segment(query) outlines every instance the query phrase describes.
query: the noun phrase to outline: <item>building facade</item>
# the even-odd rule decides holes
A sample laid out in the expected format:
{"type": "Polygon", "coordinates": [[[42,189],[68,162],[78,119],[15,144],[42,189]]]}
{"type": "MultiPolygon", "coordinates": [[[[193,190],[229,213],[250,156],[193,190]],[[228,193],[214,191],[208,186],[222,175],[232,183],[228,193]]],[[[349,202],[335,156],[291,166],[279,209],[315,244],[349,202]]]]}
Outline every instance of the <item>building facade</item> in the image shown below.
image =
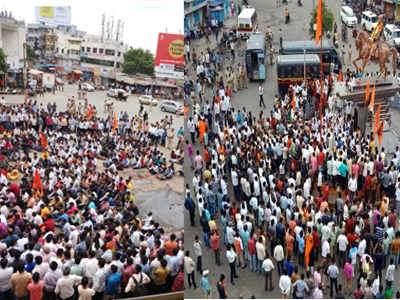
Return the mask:
{"type": "Polygon", "coordinates": [[[77,68],[80,66],[80,61],[81,45],[83,38],[77,36],[73,36],[69,34],[66,34],[62,32],[59,32],[56,47],[56,63],[64,67],[77,68]]]}
{"type": "Polygon", "coordinates": [[[23,47],[25,40],[25,23],[22,21],[18,21],[11,17],[0,14],[0,48],[2,48],[6,55],[6,61],[8,65],[9,69],[19,69],[23,66],[24,51],[23,47]]]}
{"type": "Polygon", "coordinates": [[[206,22],[207,8],[208,1],[206,0],[184,0],[184,28],[185,32],[192,30],[194,27],[200,24],[204,24],[206,22]]]}

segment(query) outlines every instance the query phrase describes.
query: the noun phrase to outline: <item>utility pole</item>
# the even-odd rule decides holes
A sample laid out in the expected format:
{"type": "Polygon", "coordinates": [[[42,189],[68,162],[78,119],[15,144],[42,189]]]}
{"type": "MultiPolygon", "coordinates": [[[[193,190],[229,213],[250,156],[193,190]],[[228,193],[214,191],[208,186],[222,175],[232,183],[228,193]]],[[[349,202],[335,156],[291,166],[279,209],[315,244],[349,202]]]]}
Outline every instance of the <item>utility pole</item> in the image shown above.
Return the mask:
{"type": "Polygon", "coordinates": [[[24,67],[23,73],[24,91],[24,104],[28,103],[27,102],[27,52],[27,46],[25,41],[23,44],[23,49],[24,67]]]}

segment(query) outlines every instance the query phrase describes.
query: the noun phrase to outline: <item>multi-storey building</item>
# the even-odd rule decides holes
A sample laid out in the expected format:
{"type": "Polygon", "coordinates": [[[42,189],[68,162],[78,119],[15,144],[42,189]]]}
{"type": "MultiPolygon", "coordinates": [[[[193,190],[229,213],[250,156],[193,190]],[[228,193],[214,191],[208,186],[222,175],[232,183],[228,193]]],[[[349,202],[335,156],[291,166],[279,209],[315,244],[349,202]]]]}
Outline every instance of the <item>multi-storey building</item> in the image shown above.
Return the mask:
{"type": "Polygon", "coordinates": [[[0,48],[2,48],[6,55],[6,61],[8,65],[9,69],[18,69],[22,67],[24,51],[23,47],[25,40],[25,24],[23,21],[19,21],[2,12],[0,15],[0,48]]]}

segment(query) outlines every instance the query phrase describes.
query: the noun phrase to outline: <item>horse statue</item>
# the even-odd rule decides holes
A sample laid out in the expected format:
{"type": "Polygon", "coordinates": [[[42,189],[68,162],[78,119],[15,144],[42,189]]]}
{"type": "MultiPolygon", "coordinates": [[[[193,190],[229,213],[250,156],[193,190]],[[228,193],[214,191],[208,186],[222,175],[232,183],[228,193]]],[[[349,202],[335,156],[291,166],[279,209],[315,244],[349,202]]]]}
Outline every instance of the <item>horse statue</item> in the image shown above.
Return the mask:
{"type": "Polygon", "coordinates": [[[357,32],[355,44],[358,51],[358,57],[353,60],[352,62],[356,69],[362,73],[364,72],[365,67],[369,61],[379,63],[380,71],[379,77],[383,73],[386,79],[387,73],[386,62],[388,62],[391,54],[392,56],[392,60],[393,74],[396,75],[398,58],[398,53],[396,48],[386,43],[379,40],[375,40],[371,38],[367,32],[361,30],[357,32]],[[362,60],[362,64],[361,69],[357,64],[358,60],[362,60]]]}

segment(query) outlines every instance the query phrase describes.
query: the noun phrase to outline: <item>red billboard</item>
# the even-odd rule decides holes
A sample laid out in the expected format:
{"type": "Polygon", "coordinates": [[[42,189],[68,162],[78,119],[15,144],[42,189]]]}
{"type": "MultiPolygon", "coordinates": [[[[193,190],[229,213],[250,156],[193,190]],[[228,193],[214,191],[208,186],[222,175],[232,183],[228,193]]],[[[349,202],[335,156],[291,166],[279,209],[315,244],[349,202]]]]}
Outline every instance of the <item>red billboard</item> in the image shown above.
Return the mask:
{"type": "Polygon", "coordinates": [[[155,71],[156,77],[179,79],[183,79],[184,75],[184,35],[178,34],[159,33],[157,50],[155,60],[155,71]]]}

